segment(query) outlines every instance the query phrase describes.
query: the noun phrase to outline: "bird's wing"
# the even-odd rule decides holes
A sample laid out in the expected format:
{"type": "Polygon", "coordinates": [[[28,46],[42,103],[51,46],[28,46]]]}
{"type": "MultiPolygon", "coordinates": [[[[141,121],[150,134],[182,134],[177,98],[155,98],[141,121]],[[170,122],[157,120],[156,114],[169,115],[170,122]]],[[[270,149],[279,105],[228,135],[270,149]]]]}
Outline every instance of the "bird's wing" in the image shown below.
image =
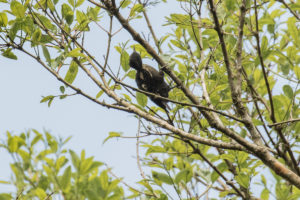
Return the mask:
{"type": "Polygon", "coordinates": [[[143,67],[144,71],[148,74],[149,74],[149,76],[154,84],[158,83],[162,83],[164,79],[164,74],[159,72],[154,68],[148,65],[144,64],[143,67]]]}
{"type": "Polygon", "coordinates": [[[143,72],[138,70],[136,74],[136,78],[135,78],[138,88],[142,90],[149,91],[148,85],[147,82],[146,82],[144,77],[145,77],[143,72]]]}

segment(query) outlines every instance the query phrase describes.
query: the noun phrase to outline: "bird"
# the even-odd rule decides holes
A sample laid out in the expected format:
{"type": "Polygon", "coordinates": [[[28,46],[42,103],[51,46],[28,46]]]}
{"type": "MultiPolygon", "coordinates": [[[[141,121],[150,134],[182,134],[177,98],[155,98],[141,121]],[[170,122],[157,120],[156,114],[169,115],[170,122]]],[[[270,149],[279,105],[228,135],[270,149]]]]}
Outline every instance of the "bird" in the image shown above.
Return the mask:
{"type": "MultiPolygon", "coordinates": [[[[134,50],[134,52],[130,55],[129,62],[130,67],[136,70],[137,71],[135,80],[139,89],[159,95],[168,98],[168,94],[171,89],[171,88],[164,80],[164,74],[162,70],[158,71],[154,68],[153,67],[146,64],[143,64],[142,61],[140,54],[138,53],[134,50]]],[[[153,102],[157,105],[163,109],[168,113],[168,110],[170,110],[170,108],[167,103],[167,101],[156,97],[148,95],[153,102]]]]}

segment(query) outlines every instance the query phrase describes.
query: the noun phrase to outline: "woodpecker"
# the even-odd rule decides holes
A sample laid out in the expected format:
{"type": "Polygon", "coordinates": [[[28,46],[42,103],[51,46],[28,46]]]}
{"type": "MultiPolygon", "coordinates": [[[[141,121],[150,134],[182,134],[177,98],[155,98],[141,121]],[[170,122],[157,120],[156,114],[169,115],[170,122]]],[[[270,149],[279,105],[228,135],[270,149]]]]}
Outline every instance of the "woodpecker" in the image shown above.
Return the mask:
{"type": "MultiPolygon", "coordinates": [[[[129,63],[130,67],[134,68],[137,71],[135,80],[139,89],[159,95],[168,98],[168,94],[171,89],[169,85],[164,81],[164,74],[162,70],[158,71],[154,68],[146,64],[143,64],[142,61],[141,57],[135,50],[130,56],[129,63]]],[[[158,98],[150,95],[150,99],[157,105],[163,109],[168,113],[169,106],[167,105],[167,101],[158,98]]]]}

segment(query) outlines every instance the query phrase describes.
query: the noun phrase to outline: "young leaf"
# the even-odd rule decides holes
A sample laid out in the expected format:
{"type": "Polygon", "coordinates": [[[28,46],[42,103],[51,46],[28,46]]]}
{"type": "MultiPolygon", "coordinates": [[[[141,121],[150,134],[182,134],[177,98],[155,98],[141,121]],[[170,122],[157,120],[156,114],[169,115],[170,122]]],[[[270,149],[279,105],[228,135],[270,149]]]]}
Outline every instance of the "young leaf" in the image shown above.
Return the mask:
{"type": "Polygon", "coordinates": [[[50,54],[47,48],[43,45],[42,44],[42,48],[44,56],[46,60],[50,67],[51,67],[51,59],[50,54]]]}
{"type": "Polygon", "coordinates": [[[45,191],[41,188],[36,188],[34,191],[35,195],[38,196],[39,199],[46,199],[47,195],[45,191]]]}
{"type": "Polygon", "coordinates": [[[126,8],[131,2],[131,0],[122,0],[120,3],[120,7],[122,8],[126,8]]]}
{"type": "Polygon", "coordinates": [[[84,57],[84,54],[81,53],[81,49],[80,48],[76,48],[76,49],[71,50],[73,51],[68,52],[67,57],[80,57],[78,56],[84,57]]]}
{"type": "Polygon", "coordinates": [[[134,16],[134,14],[135,16],[137,12],[138,13],[142,12],[143,8],[143,5],[139,4],[135,4],[131,10],[130,13],[130,17],[134,16]]]}
{"type": "Polygon", "coordinates": [[[145,107],[147,104],[147,100],[148,100],[146,95],[142,93],[138,92],[136,92],[136,97],[137,101],[140,106],[145,107]]]}
{"type": "Polygon", "coordinates": [[[101,90],[97,93],[96,98],[96,99],[100,98],[104,92],[105,91],[101,90]]]}
{"type": "Polygon", "coordinates": [[[285,95],[291,99],[293,98],[293,90],[290,85],[284,85],[283,87],[283,91],[285,95]]]}
{"type": "Polygon", "coordinates": [[[60,183],[63,190],[65,191],[71,183],[71,166],[68,166],[65,170],[61,178],[61,179],[60,183]]]}
{"type": "Polygon", "coordinates": [[[104,139],[103,144],[108,140],[115,137],[119,137],[123,134],[119,132],[109,132],[109,136],[104,139]]]}
{"type": "Polygon", "coordinates": [[[69,149],[69,153],[70,153],[73,166],[78,170],[80,166],[79,167],[80,163],[80,160],[78,156],[74,151],[70,150],[69,149]]]}
{"type": "Polygon", "coordinates": [[[153,178],[158,180],[164,183],[171,185],[173,184],[172,178],[166,174],[157,172],[156,171],[152,171],[152,174],[153,178]]]}
{"type": "Polygon", "coordinates": [[[248,175],[240,173],[237,177],[236,175],[236,181],[243,187],[248,188],[249,186],[250,179],[248,175]]]}
{"type": "Polygon", "coordinates": [[[129,78],[134,79],[135,79],[136,75],[136,71],[134,70],[132,70],[128,72],[127,75],[129,78]]]}
{"type": "Polygon", "coordinates": [[[78,0],[75,5],[75,7],[78,7],[84,3],[84,0],[78,0]]]}
{"type": "Polygon", "coordinates": [[[178,183],[182,180],[186,183],[190,181],[192,177],[192,172],[190,170],[186,169],[185,169],[181,171],[176,175],[175,179],[175,183],[178,183]]]}
{"type": "Polygon", "coordinates": [[[42,36],[42,33],[40,29],[38,27],[34,32],[32,36],[32,42],[36,43],[39,42],[42,36]]]}
{"type": "Polygon", "coordinates": [[[62,94],[64,94],[65,90],[65,87],[64,86],[60,86],[60,88],[59,88],[62,94]]]}
{"type": "Polygon", "coordinates": [[[69,69],[64,79],[67,82],[71,84],[72,84],[76,77],[78,72],[78,66],[76,62],[74,61],[72,61],[70,65],[69,69]]]}
{"type": "Polygon", "coordinates": [[[5,50],[2,54],[2,56],[12,59],[17,60],[17,56],[13,53],[11,48],[9,48],[5,50]]]}
{"type": "Polygon", "coordinates": [[[2,12],[0,14],[0,27],[6,27],[8,22],[8,19],[6,13],[2,12]]]}
{"type": "Polygon", "coordinates": [[[54,96],[52,95],[48,95],[50,96],[43,97],[43,99],[39,102],[41,103],[46,102],[54,98],[54,96]]]}
{"type": "Polygon", "coordinates": [[[129,69],[130,68],[129,63],[129,55],[126,51],[122,51],[121,58],[120,57],[121,61],[120,60],[121,64],[121,65],[124,71],[127,72],[129,69]]]}
{"type": "Polygon", "coordinates": [[[19,18],[20,18],[24,17],[25,13],[25,9],[23,5],[19,2],[17,1],[12,1],[10,5],[11,10],[13,15],[14,15],[19,18]]]}
{"type": "Polygon", "coordinates": [[[63,4],[61,8],[62,17],[64,18],[69,25],[72,24],[74,18],[74,14],[71,8],[68,4],[63,4]]]}

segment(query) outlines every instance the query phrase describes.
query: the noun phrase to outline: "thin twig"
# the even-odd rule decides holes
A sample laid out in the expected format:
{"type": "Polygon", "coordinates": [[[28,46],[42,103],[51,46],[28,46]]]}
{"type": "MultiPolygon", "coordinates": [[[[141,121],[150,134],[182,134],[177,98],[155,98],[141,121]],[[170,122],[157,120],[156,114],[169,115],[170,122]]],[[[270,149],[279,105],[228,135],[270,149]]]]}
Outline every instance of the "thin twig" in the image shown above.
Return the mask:
{"type": "MultiPolygon", "coordinates": [[[[159,43],[156,36],[151,24],[145,9],[145,6],[143,10],[144,11],[142,11],[146,21],[148,27],[150,31],[156,46],[160,54],[162,54],[162,51],[159,45],[159,43]]],[[[141,3],[141,0],[138,0],[139,4],[140,4],[144,5],[141,3]]]]}
{"type": "Polygon", "coordinates": [[[283,4],[292,14],[293,15],[297,18],[296,19],[300,21],[300,17],[290,8],[284,0],[275,0],[283,4]]]}
{"type": "Polygon", "coordinates": [[[293,119],[285,121],[275,123],[268,125],[270,128],[274,126],[276,126],[288,123],[292,123],[300,121],[300,118],[296,118],[298,119],[293,119]]]}

